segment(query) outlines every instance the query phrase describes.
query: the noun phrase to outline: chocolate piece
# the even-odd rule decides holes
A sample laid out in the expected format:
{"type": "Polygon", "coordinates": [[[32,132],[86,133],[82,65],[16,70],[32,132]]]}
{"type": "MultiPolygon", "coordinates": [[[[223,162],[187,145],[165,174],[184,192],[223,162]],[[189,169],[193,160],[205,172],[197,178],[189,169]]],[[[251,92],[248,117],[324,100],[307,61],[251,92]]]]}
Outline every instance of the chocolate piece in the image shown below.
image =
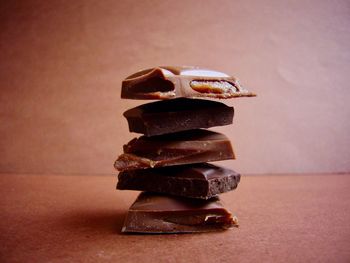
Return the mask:
{"type": "Polygon", "coordinates": [[[223,98],[245,97],[256,96],[255,94],[244,89],[239,83],[237,79],[233,77],[221,72],[193,67],[165,67],[163,66],[154,68],[143,70],[127,77],[122,83],[122,88],[121,97],[129,99],[168,99],[178,97],[200,97],[223,98]]]}
{"type": "Polygon", "coordinates": [[[140,194],[138,198],[130,208],[126,217],[122,231],[128,233],[182,233],[205,232],[223,230],[230,228],[234,226],[238,226],[237,219],[234,217],[223,207],[218,198],[214,198],[209,200],[193,199],[189,199],[149,193],[144,192],[140,194]]]}
{"type": "Polygon", "coordinates": [[[119,156],[114,165],[116,169],[120,171],[134,169],[141,169],[168,166],[186,164],[206,162],[222,160],[235,158],[231,144],[228,138],[222,134],[207,130],[196,129],[198,130],[193,130],[150,137],[142,136],[137,139],[136,138],[132,140],[126,145],[124,145],[124,154],[119,156]]]}
{"type": "Polygon", "coordinates": [[[194,198],[208,199],[221,193],[235,189],[240,181],[240,175],[232,170],[206,163],[199,164],[195,164],[150,169],[134,170],[121,172],[118,176],[118,180],[117,189],[126,190],[137,190],[155,192],[194,198]]]}
{"type": "Polygon", "coordinates": [[[144,134],[147,136],[151,136],[164,134],[193,129],[204,128],[209,128],[215,126],[227,125],[232,123],[234,113],[234,109],[222,103],[208,100],[196,99],[179,98],[170,100],[153,102],[153,103],[144,104],[124,112],[124,116],[127,118],[130,132],[135,132],[144,134]]]}

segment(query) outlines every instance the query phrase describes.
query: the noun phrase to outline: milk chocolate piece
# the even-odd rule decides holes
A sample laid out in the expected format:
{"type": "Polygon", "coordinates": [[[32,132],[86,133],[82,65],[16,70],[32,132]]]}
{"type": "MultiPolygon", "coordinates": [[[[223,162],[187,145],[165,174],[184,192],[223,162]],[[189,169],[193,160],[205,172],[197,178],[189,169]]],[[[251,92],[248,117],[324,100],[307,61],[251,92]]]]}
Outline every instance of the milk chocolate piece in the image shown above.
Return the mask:
{"type": "Polygon", "coordinates": [[[203,69],[195,67],[176,67],[162,66],[140,71],[127,77],[122,83],[122,88],[121,97],[128,99],[167,99],[179,97],[203,97],[218,98],[222,99],[238,97],[247,97],[256,96],[254,93],[250,92],[242,87],[237,79],[224,73],[207,69],[203,69]]]}
{"type": "Polygon", "coordinates": [[[204,128],[209,128],[215,126],[228,125],[232,123],[234,113],[234,109],[222,103],[208,100],[196,99],[179,98],[170,100],[153,102],[153,103],[144,104],[124,112],[124,116],[127,118],[130,132],[142,133],[147,136],[151,136],[164,134],[193,129],[204,128]]]}
{"type": "Polygon", "coordinates": [[[150,137],[142,136],[137,139],[136,138],[132,140],[126,145],[124,145],[124,153],[118,157],[114,165],[117,170],[121,171],[133,169],[141,169],[168,166],[216,161],[235,158],[231,144],[228,138],[222,134],[207,130],[196,129],[198,130],[193,130],[156,136],[150,137]]]}
{"type": "Polygon", "coordinates": [[[236,188],[240,180],[240,175],[234,171],[226,168],[204,163],[196,164],[157,168],[150,169],[134,170],[121,172],[118,176],[118,180],[117,189],[124,190],[136,190],[147,191],[194,198],[208,199],[224,192],[230,191],[236,188]]]}
{"type": "Polygon", "coordinates": [[[154,194],[145,192],[140,194],[138,198],[130,208],[126,217],[122,231],[125,233],[185,233],[204,232],[224,230],[234,226],[238,227],[237,219],[223,207],[218,198],[214,198],[209,200],[191,199],[154,194]]]}

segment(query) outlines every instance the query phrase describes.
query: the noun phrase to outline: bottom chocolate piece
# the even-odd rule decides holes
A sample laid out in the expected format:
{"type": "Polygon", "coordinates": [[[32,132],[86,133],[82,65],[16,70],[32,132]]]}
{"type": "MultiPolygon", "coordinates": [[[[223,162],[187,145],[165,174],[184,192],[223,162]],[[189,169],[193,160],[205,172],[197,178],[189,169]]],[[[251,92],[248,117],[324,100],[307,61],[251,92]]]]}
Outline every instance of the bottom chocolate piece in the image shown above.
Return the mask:
{"type": "Polygon", "coordinates": [[[238,226],[237,219],[223,207],[218,198],[213,198],[209,200],[191,199],[155,194],[147,192],[142,192],[129,210],[121,232],[128,233],[184,233],[207,232],[223,230],[238,226]]]}

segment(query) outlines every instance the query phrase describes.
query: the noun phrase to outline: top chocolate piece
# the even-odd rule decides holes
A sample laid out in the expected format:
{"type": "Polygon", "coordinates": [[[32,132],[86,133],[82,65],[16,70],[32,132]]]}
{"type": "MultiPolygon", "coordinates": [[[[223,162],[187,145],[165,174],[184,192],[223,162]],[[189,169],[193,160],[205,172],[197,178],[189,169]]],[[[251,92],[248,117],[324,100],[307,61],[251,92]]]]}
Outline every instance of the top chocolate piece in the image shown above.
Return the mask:
{"type": "Polygon", "coordinates": [[[193,67],[173,67],[163,66],[154,68],[143,70],[129,76],[122,82],[122,88],[121,97],[127,99],[168,99],[180,97],[186,97],[190,98],[199,97],[203,97],[223,99],[238,97],[247,97],[256,96],[254,93],[250,92],[242,87],[237,79],[233,77],[221,72],[193,67]]]}

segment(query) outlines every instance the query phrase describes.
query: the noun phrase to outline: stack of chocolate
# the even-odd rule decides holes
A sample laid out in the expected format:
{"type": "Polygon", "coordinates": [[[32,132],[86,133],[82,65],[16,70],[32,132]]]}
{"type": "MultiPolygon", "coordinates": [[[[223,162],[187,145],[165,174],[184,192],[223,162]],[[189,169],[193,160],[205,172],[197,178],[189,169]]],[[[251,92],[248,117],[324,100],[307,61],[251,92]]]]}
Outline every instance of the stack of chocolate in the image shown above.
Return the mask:
{"type": "Polygon", "coordinates": [[[234,109],[220,102],[208,100],[202,98],[212,98],[219,99],[256,95],[242,88],[236,79],[220,72],[190,67],[158,67],[138,72],[126,78],[122,84],[122,98],[129,99],[152,99],[161,101],[147,103],[126,111],[124,115],[129,123],[129,131],[144,134],[124,145],[123,154],[119,156],[115,163],[115,168],[119,171],[117,189],[143,191],[130,208],[126,217],[122,232],[146,233],[180,233],[213,231],[227,229],[237,225],[237,219],[221,205],[218,195],[236,188],[240,180],[240,175],[233,170],[207,163],[208,162],[231,159],[235,157],[230,141],[225,135],[210,130],[206,128],[232,124],[234,109]]]}

